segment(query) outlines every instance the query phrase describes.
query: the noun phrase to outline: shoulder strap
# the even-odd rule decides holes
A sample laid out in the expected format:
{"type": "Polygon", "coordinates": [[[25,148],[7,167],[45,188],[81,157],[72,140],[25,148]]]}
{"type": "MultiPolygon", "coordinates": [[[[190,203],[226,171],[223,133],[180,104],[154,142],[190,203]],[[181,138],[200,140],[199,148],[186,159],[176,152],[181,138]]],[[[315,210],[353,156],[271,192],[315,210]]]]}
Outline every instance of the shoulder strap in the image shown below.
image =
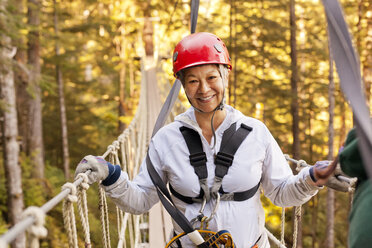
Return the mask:
{"type": "Polygon", "coordinates": [[[235,132],[236,123],[234,123],[224,132],[220,148],[220,150],[217,154],[215,160],[216,169],[215,170],[215,176],[222,179],[227,173],[229,168],[233,162],[234,156],[239,147],[244,140],[252,130],[252,128],[242,123],[238,130],[235,132]]]}
{"type": "Polygon", "coordinates": [[[189,157],[190,161],[190,163],[194,168],[194,170],[197,175],[199,179],[204,179],[208,177],[208,174],[206,164],[207,160],[205,152],[203,150],[202,143],[199,134],[195,130],[182,126],[180,130],[185,140],[190,153],[189,157]]]}
{"type": "Polygon", "coordinates": [[[201,188],[199,196],[192,199],[200,202],[204,197],[208,202],[210,198],[209,188],[207,182],[208,173],[206,164],[207,160],[206,154],[203,150],[203,148],[200,136],[198,132],[192,129],[182,126],[180,130],[186,142],[190,155],[189,154],[190,163],[194,168],[195,173],[198,177],[200,186],[201,188]]]}

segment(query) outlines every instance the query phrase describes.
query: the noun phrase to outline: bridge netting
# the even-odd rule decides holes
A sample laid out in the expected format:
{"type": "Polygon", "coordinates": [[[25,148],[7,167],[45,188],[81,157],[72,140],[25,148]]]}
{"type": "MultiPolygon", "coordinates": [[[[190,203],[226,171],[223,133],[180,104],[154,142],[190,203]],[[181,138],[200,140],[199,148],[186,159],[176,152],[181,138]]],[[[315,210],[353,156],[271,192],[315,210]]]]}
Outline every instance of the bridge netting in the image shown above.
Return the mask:
{"type": "MultiPolygon", "coordinates": [[[[138,172],[142,161],[145,156],[155,122],[166,94],[169,90],[170,85],[158,62],[152,57],[143,57],[141,61],[141,90],[139,103],[133,120],[118,138],[109,145],[102,157],[114,164],[119,164],[123,171],[127,172],[130,179],[133,179],[138,172]]],[[[24,212],[23,220],[18,223],[0,238],[0,248],[7,247],[21,232],[27,232],[27,242],[31,248],[40,247],[39,240],[47,236],[47,230],[45,226],[45,218],[47,213],[54,208],[62,201],[64,226],[68,237],[68,247],[73,248],[79,247],[79,241],[83,240],[85,247],[92,247],[86,191],[90,190],[87,181],[87,175],[81,173],[74,182],[64,184],[60,193],[41,207],[33,206],[27,208],[24,212]],[[76,221],[81,221],[82,230],[77,232],[76,221]],[[74,213],[78,212],[78,219],[74,213]]],[[[121,211],[117,206],[115,210],[109,210],[104,190],[99,187],[99,201],[96,207],[99,207],[103,247],[108,248],[112,246],[108,212],[112,211],[116,212],[116,222],[117,242],[116,247],[125,248],[155,248],[164,247],[170,239],[172,231],[171,218],[158,202],[148,213],[141,215],[132,215],[121,211]]],[[[271,242],[278,247],[285,248],[284,239],[284,220],[285,208],[282,212],[281,236],[279,240],[266,229],[271,242]]],[[[171,122],[177,114],[184,112],[186,108],[181,101],[177,100],[166,122],[171,122]]],[[[296,207],[293,238],[295,247],[298,227],[297,223],[301,213],[301,207],[296,207]]],[[[296,162],[299,168],[307,164],[303,161],[291,161],[296,162]]]]}

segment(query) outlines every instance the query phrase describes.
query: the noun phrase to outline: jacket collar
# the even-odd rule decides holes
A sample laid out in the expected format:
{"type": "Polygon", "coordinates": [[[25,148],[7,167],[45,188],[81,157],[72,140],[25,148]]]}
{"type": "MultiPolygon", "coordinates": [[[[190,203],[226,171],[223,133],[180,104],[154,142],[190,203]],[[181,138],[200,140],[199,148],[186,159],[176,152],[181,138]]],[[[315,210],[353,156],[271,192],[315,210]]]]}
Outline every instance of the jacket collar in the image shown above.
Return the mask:
{"type": "MultiPolygon", "coordinates": [[[[183,113],[175,117],[175,121],[179,122],[184,126],[191,128],[199,132],[200,133],[202,133],[202,131],[198,124],[196,120],[195,113],[195,111],[193,107],[191,107],[188,109],[183,113]]],[[[238,121],[244,117],[244,115],[239,111],[235,109],[229,105],[225,105],[226,112],[226,116],[224,120],[218,129],[226,130],[231,124],[238,121]]]]}

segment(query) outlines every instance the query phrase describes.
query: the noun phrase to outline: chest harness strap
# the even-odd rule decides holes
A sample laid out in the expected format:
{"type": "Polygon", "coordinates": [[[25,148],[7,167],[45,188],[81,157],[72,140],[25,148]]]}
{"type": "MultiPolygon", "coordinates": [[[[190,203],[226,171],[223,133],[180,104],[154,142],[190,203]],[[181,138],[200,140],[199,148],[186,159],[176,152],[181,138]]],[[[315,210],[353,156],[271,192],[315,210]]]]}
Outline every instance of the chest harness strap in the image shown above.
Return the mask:
{"type": "Polygon", "coordinates": [[[170,190],[174,196],[186,203],[191,204],[195,202],[202,202],[205,195],[207,201],[209,201],[210,197],[215,197],[218,192],[221,196],[221,200],[230,201],[230,200],[237,201],[244,201],[252,197],[258,190],[260,183],[247,191],[230,193],[226,192],[222,189],[222,179],[228,172],[229,167],[231,166],[236,152],[244,140],[252,130],[252,128],[242,123],[240,127],[236,130],[236,123],[233,123],[224,133],[222,139],[220,149],[215,158],[215,176],[213,185],[211,189],[208,188],[207,181],[208,172],[206,164],[207,160],[205,152],[203,150],[202,143],[199,134],[195,130],[182,126],[180,130],[185,140],[190,153],[190,163],[194,168],[194,170],[199,179],[200,187],[201,187],[200,194],[196,197],[191,197],[185,196],[179,193],[170,185],[170,190]]]}

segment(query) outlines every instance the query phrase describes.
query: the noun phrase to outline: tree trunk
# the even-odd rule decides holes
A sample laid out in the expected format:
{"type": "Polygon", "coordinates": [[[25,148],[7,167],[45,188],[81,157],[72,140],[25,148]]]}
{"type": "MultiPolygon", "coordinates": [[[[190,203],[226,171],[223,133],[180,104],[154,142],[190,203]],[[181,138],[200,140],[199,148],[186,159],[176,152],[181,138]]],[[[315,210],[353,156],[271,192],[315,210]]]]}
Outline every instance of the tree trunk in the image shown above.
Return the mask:
{"type": "Polygon", "coordinates": [[[33,159],[35,168],[34,175],[37,178],[44,179],[44,154],[43,143],[42,120],[41,90],[39,85],[41,68],[40,70],[40,50],[39,31],[40,19],[39,15],[40,11],[40,0],[28,0],[28,23],[32,29],[29,33],[28,40],[28,62],[30,69],[30,81],[29,90],[32,96],[29,101],[28,106],[28,130],[29,130],[27,139],[28,141],[28,153],[33,159]]]}
{"type": "Polygon", "coordinates": [[[59,45],[59,36],[58,38],[59,33],[58,24],[57,5],[56,0],[53,1],[54,7],[54,29],[56,37],[55,50],[56,55],[57,59],[56,68],[56,79],[58,87],[59,98],[60,110],[61,132],[62,136],[62,140],[63,162],[63,166],[65,178],[68,181],[70,177],[69,159],[68,136],[67,122],[66,113],[63,82],[63,77],[59,59],[60,52],[59,45]]]}
{"type": "MultiPolygon", "coordinates": [[[[150,14],[148,10],[146,11],[145,12],[144,26],[143,33],[143,38],[145,45],[145,52],[146,56],[154,56],[153,34],[153,24],[150,18],[150,14]]],[[[147,7],[149,7],[148,5],[147,7]]]]}
{"type": "Polygon", "coordinates": [[[134,92],[135,76],[134,68],[133,63],[129,63],[129,75],[130,79],[129,80],[130,84],[130,88],[129,93],[130,91],[130,97],[133,97],[134,92]]]}
{"type": "MultiPolygon", "coordinates": [[[[0,48],[0,94],[2,105],[1,111],[2,117],[2,134],[3,156],[5,173],[7,196],[7,205],[9,221],[11,225],[16,224],[20,219],[24,207],[22,185],[21,168],[19,164],[19,145],[17,141],[18,132],[17,125],[17,117],[14,75],[12,65],[12,60],[16,53],[16,48],[12,46],[11,38],[3,33],[0,37],[3,45],[0,48]]],[[[8,13],[4,14],[7,5],[7,1],[3,0],[0,3],[0,26],[5,28],[6,24],[2,22],[7,20],[8,13]]],[[[12,244],[12,248],[25,247],[25,234],[19,234],[12,244]]]]}
{"type": "Polygon", "coordinates": [[[119,29],[121,34],[121,36],[116,43],[116,50],[120,58],[120,62],[121,66],[119,76],[119,98],[118,115],[119,113],[118,129],[119,133],[122,133],[126,127],[125,123],[120,119],[120,117],[124,117],[126,113],[125,108],[125,89],[126,83],[125,85],[126,77],[126,68],[125,57],[126,47],[125,32],[124,23],[122,23],[119,29]]]}
{"type": "MultiPolygon", "coordinates": [[[[328,40],[329,60],[329,87],[328,91],[329,103],[329,118],[328,137],[329,135],[328,145],[329,151],[328,156],[328,160],[333,160],[334,153],[333,149],[334,145],[334,118],[335,98],[334,94],[335,90],[334,78],[333,75],[334,73],[333,66],[334,68],[330,45],[331,47],[330,40],[328,40]]],[[[334,221],[335,215],[334,217],[335,205],[334,207],[335,201],[335,191],[329,188],[327,190],[327,209],[326,213],[327,217],[326,241],[327,239],[326,248],[334,248],[334,221]]]]}
{"type": "MultiPolygon", "coordinates": [[[[297,65],[296,32],[297,24],[296,26],[295,4],[295,0],[290,0],[290,44],[291,50],[290,54],[291,60],[291,87],[292,99],[291,103],[292,125],[293,142],[292,151],[294,159],[299,159],[300,155],[299,130],[299,118],[298,95],[298,72],[297,65]]],[[[298,248],[302,248],[302,236],[301,219],[300,217],[296,220],[298,221],[297,244],[292,244],[298,248]]],[[[297,218],[295,214],[295,207],[293,210],[294,221],[297,218]]]]}
{"type": "Polygon", "coordinates": [[[237,20],[236,14],[237,10],[236,9],[235,0],[233,0],[233,12],[234,10],[233,19],[233,28],[234,32],[233,39],[233,54],[234,58],[233,63],[233,73],[234,77],[233,82],[233,104],[232,102],[234,109],[236,106],[236,100],[237,80],[238,76],[237,71],[237,59],[238,55],[237,42],[237,28],[236,22],[237,24],[236,18],[237,20]]]}
{"type": "MultiPolygon", "coordinates": [[[[230,9],[229,10],[229,44],[228,49],[230,52],[231,53],[232,51],[232,39],[233,31],[232,29],[233,25],[233,21],[232,17],[233,13],[233,1],[235,0],[229,0],[230,9]]],[[[232,88],[232,84],[230,82],[228,85],[228,104],[231,105],[232,88]]],[[[230,77],[230,80],[228,81],[232,81],[231,79],[232,77],[232,73],[229,73],[230,77]]],[[[232,54],[230,54],[230,58],[231,56],[232,54]]]]}
{"type": "Polygon", "coordinates": [[[318,211],[319,195],[318,193],[317,195],[312,198],[313,207],[312,210],[312,227],[311,231],[312,237],[312,248],[316,248],[317,246],[317,222],[318,214],[317,216],[318,211]]]}
{"type": "MultiPolygon", "coordinates": [[[[30,97],[27,91],[28,84],[29,80],[29,71],[27,67],[27,52],[24,47],[25,47],[25,37],[22,36],[13,41],[17,48],[17,52],[14,58],[16,66],[14,72],[14,76],[16,91],[16,99],[18,119],[18,131],[20,138],[20,151],[25,153],[28,149],[27,139],[28,135],[27,118],[28,120],[28,109],[24,106],[27,106],[30,97]]],[[[24,0],[16,0],[15,3],[15,9],[14,7],[15,14],[21,21],[25,14],[23,13],[24,5],[24,0]]]]}
{"type": "Polygon", "coordinates": [[[291,0],[290,3],[290,44],[291,50],[290,54],[291,60],[291,93],[292,93],[291,112],[293,121],[292,122],[293,143],[292,150],[293,156],[296,160],[300,157],[300,153],[299,130],[299,119],[298,96],[298,72],[297,65],[296,32],[297,24],[296,26],[295,4],[295,0],[291,0]]]}
{"type": "Polygon", "coordinates": [[[125,84],[126,70],[126,66],[124,60],[122,63],[122,66],[120,70],[119,87],[119,123],[118,130],[119,128],[119,133],[121,133],[125,130],[126,126],[120,119],[120,117],[124,117],[126,113],[125,112],[125,84]]]}
{"type": "MultiPolygon", "coordinates": [[[[315,195],[317,196],[312,197],[311,202],[312,202],[311,213],[311,228],[312,248],[316,248],[317,240],[317,222],[318,214],[317,216],[318,210],[319,194],[315,195]]],[[[313,128],[313,124],[312,119],[314,115],[313,104],[314,99],[313,98],[313,90],[309,88],[309,99],[310,105],[309,110],[308,127],[311,132],[313,128]]],[[[313,161],[314,147],[314,143],[313,138],[310,132],[308,137],[309,141],[309,161],[313,161]]]]}

